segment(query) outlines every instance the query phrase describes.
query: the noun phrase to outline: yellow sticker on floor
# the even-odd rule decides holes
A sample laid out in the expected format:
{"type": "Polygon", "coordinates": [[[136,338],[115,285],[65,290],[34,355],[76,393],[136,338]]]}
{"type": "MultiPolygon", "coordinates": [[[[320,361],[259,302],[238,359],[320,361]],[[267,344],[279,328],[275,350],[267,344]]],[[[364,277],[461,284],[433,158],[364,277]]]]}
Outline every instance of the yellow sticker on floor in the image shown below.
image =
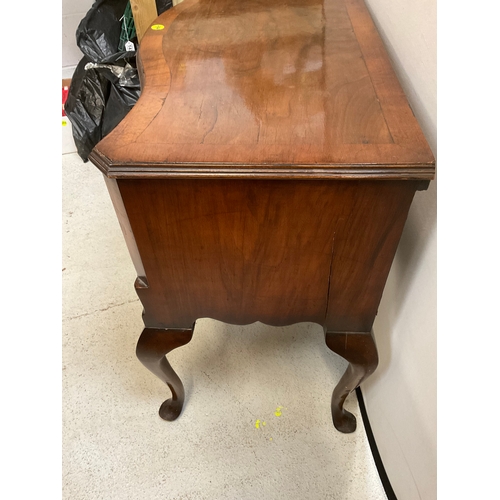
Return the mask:
{"type": "Polygon", "coordinates": [[[258,429],[262,426],[266,426],[266,422],[265,421],[261,421],[259,418],[258,420],[256,420],[255,424],[255,428],[258,429]]]}

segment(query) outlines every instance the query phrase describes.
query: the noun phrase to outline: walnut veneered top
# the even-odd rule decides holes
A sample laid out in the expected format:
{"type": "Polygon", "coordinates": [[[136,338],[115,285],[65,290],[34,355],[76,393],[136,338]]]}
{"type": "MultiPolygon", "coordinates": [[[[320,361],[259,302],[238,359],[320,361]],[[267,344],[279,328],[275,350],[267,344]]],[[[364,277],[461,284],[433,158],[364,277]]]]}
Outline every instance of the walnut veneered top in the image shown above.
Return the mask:
{"type": "Polygon", "coordinates": [[[396,77],[382,42],[362,0],[187,0],[156,18],[153,26],[164,29],[149,29],[141,42],[139,54],[143,94],[128,116],[96,146],[90,158],[107,176],[117,178],[142,177],[315,178],[433,179],[435,161],[396,77]]]}

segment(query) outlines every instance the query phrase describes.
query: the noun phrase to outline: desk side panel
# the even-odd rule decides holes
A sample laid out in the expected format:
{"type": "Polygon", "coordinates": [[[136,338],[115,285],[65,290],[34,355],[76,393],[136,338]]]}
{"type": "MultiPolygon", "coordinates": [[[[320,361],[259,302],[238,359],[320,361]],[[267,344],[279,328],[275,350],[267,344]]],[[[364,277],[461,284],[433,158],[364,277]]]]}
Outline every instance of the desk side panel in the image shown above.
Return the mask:
{"type": "Polygon", "coordinates": [[[326,330],[333,332],[370,332],[375,318],[385,285],[416,189],[422,189],[422,185],[417,182],[391,181],[382,182],[360,182],[352,194],[348,217],[339,218],[334,239],[327,312],[325,324],[326,330]]]}
{"type": "Polygon", "coordinates": [[[145,320],[148,326],[184,328],[191,326],[197,318],[208,317],[233,324],[246,324],[260,321],[272,325],[283,325],[306,321],[322,323],[326,312],[328,283],[335,218],[323,215],[331,213],[335,203],[335,190],[321,182],[214,180],[118,180],[120,189],[148,278],[149,288],[138,291],[145,308],[145,320]]]}
{"type": "Polygon", "coordinates": [[[353,181],[191,180],[118,180],[117,182],[148,280],[148,287],[137,290],[145,308],[145,326],[168,328],[189,328],[198,318],[207,317],[233,324],[246,324],[258,321],[275,326],[307,321],[318,323],[331,331],[370,331],[390,267],[417,183],[394,181],[353,181]]]}

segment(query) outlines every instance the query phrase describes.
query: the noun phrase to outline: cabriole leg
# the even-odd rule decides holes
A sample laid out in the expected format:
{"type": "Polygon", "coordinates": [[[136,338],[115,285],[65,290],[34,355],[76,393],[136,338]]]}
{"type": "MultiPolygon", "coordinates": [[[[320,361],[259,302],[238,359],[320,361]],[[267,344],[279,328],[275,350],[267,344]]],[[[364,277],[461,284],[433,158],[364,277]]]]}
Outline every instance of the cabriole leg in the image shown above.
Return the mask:
{"type": "Polygon", "coordinates": [[[136,354],[141,363],[155,375],[168,385],[172,394],[172,398],[165,401],[161,406],[159,412],[161,418],[168,421],[174,421],[181,413],[185,397],[184,393],[184,389],[181,381],[166,359],[166,355],[174,349],[186,344],[191,340],[193,333],[193,329],[183,330],[165,329],[145,328],[140,337],[137,345],[136,354]]]}
{"type": "Polygon", "coordinates": [[[329,348],[349,362],[348,367],[333,391],[331,405],[333,422],[336,429],[344,433],[350,433],[355,431],[356,427],[356,419],[353,414],[345,410],[343,407],[346,397],[364,380],[375,371],[378,364],[378,357],[376,345],[372,332],[366,333],[326,332],[325,337],[326,343],[329,348]]]}

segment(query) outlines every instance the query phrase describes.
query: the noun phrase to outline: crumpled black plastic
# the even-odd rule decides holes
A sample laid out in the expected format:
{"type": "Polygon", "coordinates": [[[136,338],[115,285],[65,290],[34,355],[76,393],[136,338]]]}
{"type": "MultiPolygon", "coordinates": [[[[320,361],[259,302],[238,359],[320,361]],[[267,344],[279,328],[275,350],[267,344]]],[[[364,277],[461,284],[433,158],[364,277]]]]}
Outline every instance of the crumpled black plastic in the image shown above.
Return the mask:
{"type": "MultiPolygon", "coordinates": [[[[128,0],[96,0],[77,28],[75,41],[84,55],[74,72],[65,106],[65,112],[72,125],[75,144],[80,157],[86,162],[90,153],[95,145],[118,125],[138,100],[140,93],[140,88],[135,51],[118,51],[121,29],[121,22],[128,0]]],[[[172,7],[172,0],[156,0],[158,15],[172,7]]],[[[137,39],[133,38],[132,42],[137,48],[137,39]]]]}

